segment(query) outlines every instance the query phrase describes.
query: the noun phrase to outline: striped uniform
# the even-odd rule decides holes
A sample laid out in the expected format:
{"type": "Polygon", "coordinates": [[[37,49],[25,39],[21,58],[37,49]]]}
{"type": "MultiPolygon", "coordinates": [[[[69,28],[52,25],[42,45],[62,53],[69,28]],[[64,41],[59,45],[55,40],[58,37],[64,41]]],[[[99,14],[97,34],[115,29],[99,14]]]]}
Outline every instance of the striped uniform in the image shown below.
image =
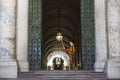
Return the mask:
{"type": "Polygon", "coordinates": [[[68,52],[70,59],[70,64],[74,64],[74,57],[76,50],[74,45],[73,45],[66,49],[68,52]]]}

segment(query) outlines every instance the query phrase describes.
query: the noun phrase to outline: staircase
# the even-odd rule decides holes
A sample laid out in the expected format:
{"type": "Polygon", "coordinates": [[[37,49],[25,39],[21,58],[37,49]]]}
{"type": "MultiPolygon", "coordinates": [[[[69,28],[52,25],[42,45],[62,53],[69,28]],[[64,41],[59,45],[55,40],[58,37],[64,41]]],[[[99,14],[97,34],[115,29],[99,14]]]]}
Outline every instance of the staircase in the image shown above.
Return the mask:
{"type": "Polygon", "coordinates": [[[64,71],[56,70],[50,71],[52,70],[48,71],[50,70],[43,70],[39,71],[23,72],[19,73],[19,74],[17,79],[0,79],[1,80],[120,80],[120,79],[107,79],[107,78],[104,73],[91,71],[87,71],[75,70],[70,70],[64,71]]]}

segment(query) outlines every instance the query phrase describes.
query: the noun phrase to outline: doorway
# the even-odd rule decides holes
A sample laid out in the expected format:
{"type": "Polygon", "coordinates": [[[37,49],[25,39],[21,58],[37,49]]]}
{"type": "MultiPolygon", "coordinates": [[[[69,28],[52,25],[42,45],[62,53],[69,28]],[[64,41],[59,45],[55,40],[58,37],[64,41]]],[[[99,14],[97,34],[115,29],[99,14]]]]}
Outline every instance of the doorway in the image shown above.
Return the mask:
{"type": "Polygon", "coordinates": [[[94,30],[94,0],[52,0],[53,1],[47,0],[29,0],[29,32],[28,52],[28,56],[30,68],[30,70],[36,70],[47,69],[47,56],[58,49],[61,45],[55,38],[58,31],[58,7],[59,3],[58,2],[60,1],[61,9],[60,24],[61,32],[63,36],[63,42],[65,46],[65,47],[69,47],[69,40],[70,40],[75,44],[77,51],[75,55],[75,65],[78,69],[82,69],[89,70],[93,69],[95,54],[95,49],[94,30]]]}
{"type": "MultiPolygon", "coordinates": [[[[43,23],[43,49],[44,47],[43,52],[44,54],[48,55],[52,52],[58,49],[58,47],[62,49],[60,50],[64,50],[62,48],[62,44],[58,41],[56,40],[56,36],[59,31],[62,33],[63,39],[63,43],[65,47],[69,47],[69,41],[71,40],[73,42],[77,49],[75,61],[75,65],[78,66],[79,63],[82,63],[79,60],[81,56],[80,56],[81,54],[79,50],[80,44],[80,36],[77,35],[81,35],[80,30],[80,0],[51,0],[53,1],[47,0],[43,0],[42,4],[43,8],[42,13],[43,13],[42,17],[43,23]],[[60,9],[60,13],[59,11],[60,9]],[[60,31],[59,29],[60,27],[60,31]],[[72,5],[74,6],[71,6],[72,5]]],[[[44,61],[45,57],[41,59],[45,62],[47,61],[44,61]]],[[[43,67],[47,66],[43,64],[43,67]]]]}
{"type": "Polygon", "coordinates": [[[57,51],[57,50],[52,52],[48,55],[47,60],[47,70],[68,70],[70,65],[69,58],[68,54],[65,52],[61,50],[57,51]]]}

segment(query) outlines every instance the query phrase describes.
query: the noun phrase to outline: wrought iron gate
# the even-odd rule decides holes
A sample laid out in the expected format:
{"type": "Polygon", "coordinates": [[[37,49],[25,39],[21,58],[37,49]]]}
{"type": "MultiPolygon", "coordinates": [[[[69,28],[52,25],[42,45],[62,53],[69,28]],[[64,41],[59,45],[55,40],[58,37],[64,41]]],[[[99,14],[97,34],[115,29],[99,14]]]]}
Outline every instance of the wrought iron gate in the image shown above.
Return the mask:
{"type": "Polygon", "coordinates": [[[81,7],[81,37],[82,51],[82,65],[83,69],[85,69],[89,70],[93,69],[95,60],[95,40],[94,35],[95,37],[94,33],[95,35],[94,30],[94,0],[81,0],[81,5],[80,3],[81,7]]]}
{"type": "Polygon", "coordinates": [[[28,38],[28,42],[29,40],[28,45],[28,53],[29,67],[30,70],[40,70],[41,68],[41,0],[29,0],[29,24],[28,31],[29,29],[28,38]]]}

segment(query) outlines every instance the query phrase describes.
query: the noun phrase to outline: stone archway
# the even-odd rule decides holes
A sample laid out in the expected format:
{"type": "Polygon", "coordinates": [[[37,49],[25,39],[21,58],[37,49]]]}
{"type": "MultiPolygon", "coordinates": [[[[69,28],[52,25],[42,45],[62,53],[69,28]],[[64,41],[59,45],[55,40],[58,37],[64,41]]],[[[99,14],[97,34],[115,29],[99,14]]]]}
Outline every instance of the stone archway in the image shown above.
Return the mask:
{"type": "Polygon", "coordinates": [[[53,60],[57,57],[59,57],[63,59],[64,61],[63,65],[63,69],[61,70],[67,70],[70,65],[69,58],[68,54],[66,52],[62,51],[56,51],[58,50],[51,52],[47,57],[47,69],[50,70],[54,70],[53,60]]]}

